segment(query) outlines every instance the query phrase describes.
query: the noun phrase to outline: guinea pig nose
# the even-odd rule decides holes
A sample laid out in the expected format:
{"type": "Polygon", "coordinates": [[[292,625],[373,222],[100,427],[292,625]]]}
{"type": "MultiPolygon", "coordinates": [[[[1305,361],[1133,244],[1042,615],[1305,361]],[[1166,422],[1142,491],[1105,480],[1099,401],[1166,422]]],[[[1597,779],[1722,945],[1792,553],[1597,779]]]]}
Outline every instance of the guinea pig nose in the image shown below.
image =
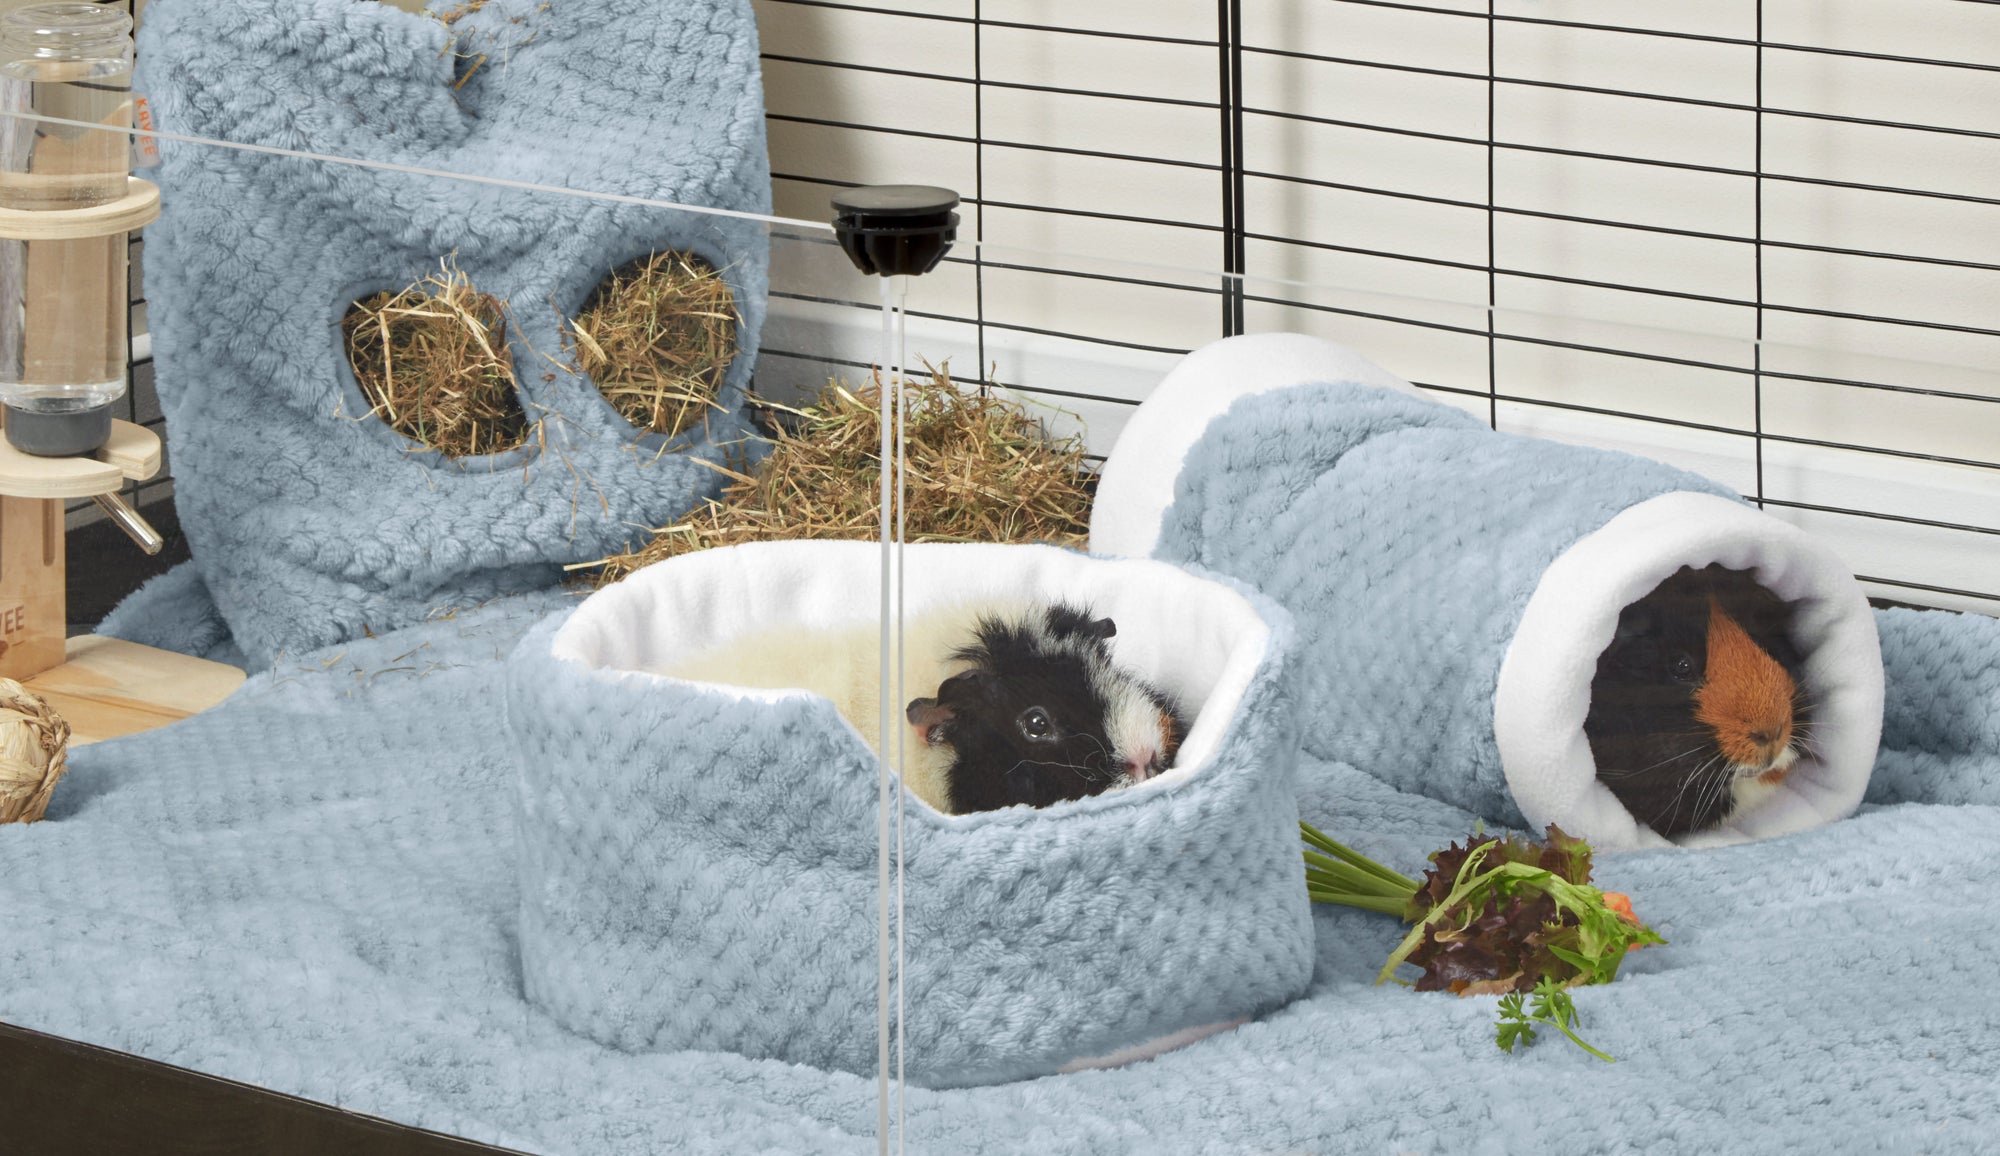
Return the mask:
{"type": "Polygon", "coordinates": [[[1776,737],[1774,732],[1766,730],[1755,730],[1748,735],[1752,742],[1760,746],[1769,745],[1775,741],[1776,737]]]}

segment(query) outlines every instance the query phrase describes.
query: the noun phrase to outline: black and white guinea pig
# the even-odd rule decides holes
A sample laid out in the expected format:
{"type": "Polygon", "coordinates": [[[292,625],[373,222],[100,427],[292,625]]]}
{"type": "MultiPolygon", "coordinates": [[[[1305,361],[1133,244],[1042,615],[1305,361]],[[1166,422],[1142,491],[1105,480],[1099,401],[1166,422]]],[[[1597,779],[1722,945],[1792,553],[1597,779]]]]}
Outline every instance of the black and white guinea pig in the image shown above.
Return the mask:
{"type": "Polygon", "coordinates": [[[1794,608],[1757,583],[1751,572],[1710,565],[1700,570],[1685,566],[1621,613],[1613,643],[1599,656],[1585,728],[1599,777],[1637,821],[1668,837],[1708,829],[1773,795],[1809,739],[1810,707],[1800,689],[1801,656],[1790,638],[1794,608]]]}
{"type": "Polygon", "coordinates": [[[905,716],[942,765],[943,810],[958,813],[999,809],[1018,804],[1040,807],[1146,781],[1170,766],[1186,732],[1186,723],[1165,694],[1113,664],[1108,641],[1117,631],[1113,621],[1066,602],[980,616],[969,641],[950,656],[966,668],[942,681],[934,696],[912,699],[905,716]]]}

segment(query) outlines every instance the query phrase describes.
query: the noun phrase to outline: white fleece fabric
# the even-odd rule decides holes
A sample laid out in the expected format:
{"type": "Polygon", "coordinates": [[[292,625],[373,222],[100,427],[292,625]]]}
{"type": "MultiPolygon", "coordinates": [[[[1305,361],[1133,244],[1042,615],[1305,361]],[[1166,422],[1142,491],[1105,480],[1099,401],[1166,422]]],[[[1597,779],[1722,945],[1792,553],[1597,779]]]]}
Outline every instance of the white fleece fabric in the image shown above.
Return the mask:
{"type": "MultiPolygon", "coordinates": [[[[1147,783],[1169,783],[1192,774],[1210,758],[1268,647],[1269,630],[1243,595],[1169,564],[1145,559],[1106,560],[1051,547],[974,544],[917,544],[906,547],[903,607],[912,620],[937,607],[967,603],[1068,600],[1117,623],[1109,645],[1116,664],[1165,692],[1186,713],[1189,729],[1172,769],[1147,783]]],[[[552,641],[554,655],[609,674],[657,677],[689,657],[727,646],[735,638],[783,630],[845,632],[879,623],[880,551],[875,544],[783,541],[701,551],[646,570],[587,599],[552,641]]],[[[697,683],[707,691],[763,701],[809,693],[697,683]]],[[[935,688],[906,688],[911,695],[931,694],[935,688]]]]}
{"type": "Polygon", "coordinates": [[[1839,556],[1800,530],[1743,504],[1707,494],[1674,491],[1633,505],[1575,543],[1549,566],[1534,590],[1501,664],[1494,696],[1494,733],[1511,793],[1528,822],[1537,828],[1552,823],[1611,845],[1661,846],[1669,841],[1637,822],[1599,779],[1583,728],[1599,656],[1615,635],[1619,613],[1683,566],[1721,565],[1754,572],[1758,581],[1780,598],[1798,603],[1793,640],[1805,659],[1800,681],[1815,707],[1812,748],[1788,772],[1777,793],[1713,829],[1679,837],[1686,846],[1716,846],[1796,832],[1846,817],[1861,803],[1876,756],[1883,710],[1883,673],[1874,615],[1859,586],[1839,556]]]}

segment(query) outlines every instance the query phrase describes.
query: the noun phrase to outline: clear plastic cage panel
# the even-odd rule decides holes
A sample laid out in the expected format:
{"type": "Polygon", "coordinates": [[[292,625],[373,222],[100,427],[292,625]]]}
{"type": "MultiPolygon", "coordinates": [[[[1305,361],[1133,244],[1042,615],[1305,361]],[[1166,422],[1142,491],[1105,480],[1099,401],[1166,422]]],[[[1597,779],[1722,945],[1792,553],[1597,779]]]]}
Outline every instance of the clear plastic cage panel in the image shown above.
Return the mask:
{"type": "MultiPolygon", "coordinates": [[[[482,172],[163,135],[132,188],[160,188],[159,218],[130,229],[130,339],[104,351],[136,385],[114,416],[166,440],[167,461],[139,508],[159,518],[169,497],[197,562],[123,606],[106,627],[138,642],[248,666],[253,678],[227,702],[176,727],[74,750],[44,823],[0,828],[9,957],[21,977],[0,1003],[6,1022],[403,1123],[530,1151],[569,1149],[585,1135],[685,1133],[688,1100],[760,1060],[876,1079],[882,1002],[880,638],[875,356],[883,329],[879,284],[855,271],[825,226],[482,172]],[[774,300],[843,301],[841,325],[817,330],[773,318],[774,300]],[[786,444],[843,441],[776,480],[761,470],[786,444]],[[626,1106],[572,1131],[578,1087],[626,1106]],[[64,885],[86,863],[96,872],[89,904],[64,885]],[[843,337],[850,323],[871,337],[861,357],[843,337]]],[[[10,278],[35,330],[69,323],[68,300],[10,278]]]]}
{"type": "MultiPolygon", "coordinates": [[[[1377,372],[1479,424],[1663,460],[1822,538],[1878,596],[1991,611],[2000,385],[1971,349],[1762,342],[1731,319],[1707,329],[1650,327],[1609,310],[1506,310],[1469,285],[1400,293],[1301,251],[1270,278],[1076,248],[983,245],[977,204],[939,269],[907,280],[862,275],[821,223],[670,202],[626,168],[549,177],[561,138],[538,136],[516,164],[413,149],[390,160],[171,134],[155,140],[162,215],[132,234],[131,393],[117,416],[170,435],[163,477],[199,566],[119,612],[128,638],[243,661],[260,676],[215,713],[128,742],[81,748],[36,840],[0,827],[0,878],[48,881],[95,869],[91,904],[44,883],[0,888],[20,927],[1,1016],[11,1022],[410,1124],[536,1152],[617,1136],[684,1136],[694,1103],[727,1098],[748,1130],[770,1104],[856,1138],[898,1131],[908,1088],[961,1089],[1125,1063],[1207,1039],[1299,996],[1314,962],[1283,732],[1257,723],[1277,709],[1280,631],[1251,574],[1195,572],[1154,556],[1172,533],[1243,531],[1254,489],[1204,522],[1171,520],[1210,426],[1253,408],[1255,375],[1320,372],[1251,359],[1187,373],[1188,355],[1231,333],[1302,332],[1353,351],[1324,376],[1377,372]]],[[[1277,455],[1306,440],[1277,416],[1254,444],[1277,455]]]]}

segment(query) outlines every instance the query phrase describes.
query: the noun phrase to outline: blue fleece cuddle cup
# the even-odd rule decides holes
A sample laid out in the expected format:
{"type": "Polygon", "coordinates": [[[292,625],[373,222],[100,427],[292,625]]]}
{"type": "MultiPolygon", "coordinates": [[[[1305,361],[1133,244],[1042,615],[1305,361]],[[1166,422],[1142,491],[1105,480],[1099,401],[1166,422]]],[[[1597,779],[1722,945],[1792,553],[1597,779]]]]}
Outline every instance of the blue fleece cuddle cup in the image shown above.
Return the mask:
{"type": "MultiPolygon", "coordinates": [[[[521,954],[527,996],[570,1029],[623,1050],[718,1049],[867,1074],[875,1070],[877,764],[869,746],[828,700],[803,691],[759,690],[674,679],[654,672],[737,637],[786,629],[848,629],[874,623],[879,549],[867,543],[783,542],[708,550],[649,567],[531,632],[510,663],[507,711],[520,754],[521,954]]],[[[1136,1058],[1275,1007],[1303,993],[1313,970],[1313,937],[1297,836],[1295,727],[1279,675],[1287,629],[1282,612],[1237,588],[1147,560],[1111,562],[1040,546],[910,545],[907,612],[962,599],[1010,596],[1079,601],[1117,622],[1113,659],[1179,701],[1192,724],[1172,769],[1142,784],[1052,806],[945,816],[910,797],[904,813],[908,1073],[929,1087],[997,1082],[1136,1058]]]]}
{"type": "Polygon", "coordinates": [[[1496,432],[1334,344],[1281,333],[1224,340],[1191,354],[1138,409],[1106,463],[1092,519],[1093,550],[1187,562],[1248,580],[1294,615],[1299,640],[1293,663],[1308,754],[1349,763],[1402,790],[1426,794],[1511,826],[1554,823],[1605,848],[1663,844],[1599,780],[1584,729],[1598,657],[1612,640],[1620,612],[1683,566],[1747,569],[1778,596],[1797,603],[1792,638],[1802,655],[1801,686],[1814,707],[1809,747],[1774,796],[1680,842],[1699,846],[1785,834],[1847,816],[1862,800],[1882,724],[1883,672],[1873,616],[1851,571],[1824,546],[1703,477],[1640,457],[1496,432]]]}

